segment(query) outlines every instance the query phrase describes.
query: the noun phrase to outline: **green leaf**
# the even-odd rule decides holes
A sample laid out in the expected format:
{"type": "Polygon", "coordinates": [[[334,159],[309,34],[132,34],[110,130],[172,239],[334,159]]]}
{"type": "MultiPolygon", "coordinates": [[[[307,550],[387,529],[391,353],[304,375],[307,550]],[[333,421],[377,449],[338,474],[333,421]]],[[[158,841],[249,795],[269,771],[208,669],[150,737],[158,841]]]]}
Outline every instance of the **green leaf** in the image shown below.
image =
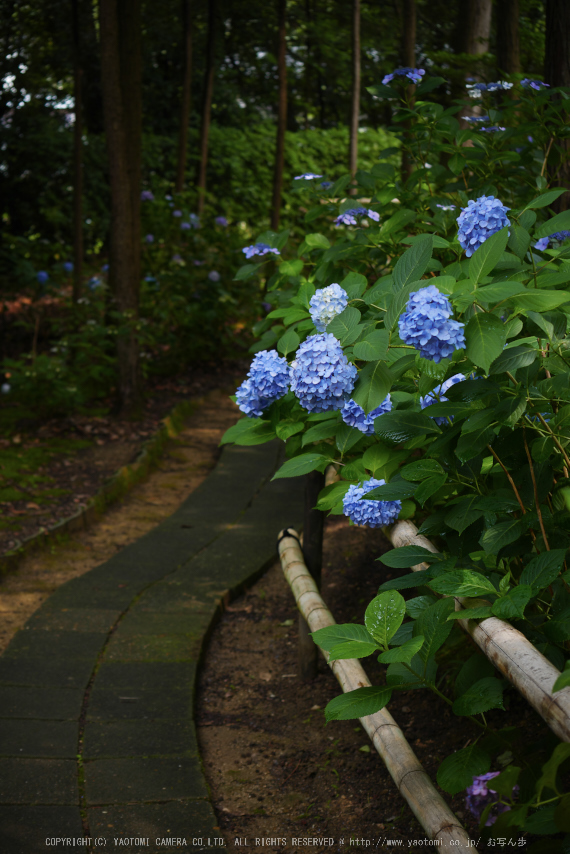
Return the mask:
{"type": "Polygon", "coordinates": [[[241,266],[234,277],[234,281],[240,281],[249,278],[255,274],[262,265],[263,264],[246,264],[241,266]]]}
{"type": "Polygon", "coordinates": [[[478,284],[495,266],[500,259],[507,245],[508,237],[508,227],[504,227],[499,231],[487,238],[471,257],[469,263],[469,277],[474,284],[478,284]]]}
{"type": "Polygon", "coordinates": [[[506,348],[493,362],[488,373],[493,374],[503,373],[507,371],[512,372],[521,367],[525,367],[533,363],[538,355],[537,350],[527,344],[506,348]]]}
{"type": "Polygon", "coordinates": [[[351,272],[340,282],[340,285],[347,293],[349,300],[356,299],[362,296],[368,285],[368,282],[365,276],[359,273],[351,272]]]}
{"type": "Polygon", "coordinates": [[[379,444],[375,444],[366,450],[363,455],[362,460],[364,467],[373,473],[385,465],[393,452],[385,446],[379,444]]]}
{"type": "Polygon", "coordinates": [[[382,361],[371,362],[364,367],[360,373],[351,398],[364,409],[365,413],[369,413],[378,407],[385,399],[390,390],[392,383],[392,377],[389,367],[382,361]]]}
{"type": "Polygon", "coordinates": [[[513,298],[513,302],[516,309],[529,310],[540,312],[552,310],[566,303],[570,302],[570,294],[564,291],[546,290],[539,290],[535,289],[531,291],[529,290],[513,298]]]}
{"type": "Polygon", "coordinates": [[[282,421],[275,428],[278,438],[284,441],[297,433],[302,431],[305,426],[303,422],[282,421]]]}
{"type": "Polygon", "coordinates": [[[326,723],[333,720],[348,720],[365,717],[379,711],[385,707],[391,698],[391,689],[377,686],[360,688],[339,696],[330,701],[325,708],[326,723]]]}
{"type": "Polygon", "coordinates": [[[248,418],[246,417],[238,422],[226,431],[220,444],[223,445],[231,442],[240,445],[248,446],[265,443],[277,437],[270,422],[255,418],[248,418]]]}
{"type": "Polygon", "coordinates": [[[434,433],[440,433],[439,429],[427,415],[409,410],[394,410],[376,417],[374,423],[376,435],[395,444],[399,444],[417,436],[434,433]]]}
{"type": "Polygon", "coordinates": [[[314,285],[311,282],[305,281],[300,285],[297,297],[301,305],[303,305],[308,311],[310,308],[310,300],[316,292],[314,285]]]}
{"type": "Polygon", "coordinates": [[[424,643],[418,654],[425,664],[432,658],[445,641],[453,628],[453,624],[447,621],[447,617],[454,609],[454,599],[442,599],[427,608],[414,623],[414,637],[424,636],[424,643]]]}
{"type": "Polygon", "coordinates": [[[384,648],[388,646],[390,640],[401,624],[405,615],[405,599],[396,591],[386,591],[375,597],[368,606],[365,613],[365,624],[368,631],[377,642],[384,648]]]}
{"type": "Polygon", "coordinates": [[[337,624],[320,629],[315,632],[311,633],[312,639],[318,646],[326,651],[331,651],[334,646],[346,642],[374,643],[374,640],[365,627],[361,625],[349,623],[351,624],[337,624]]]}
{"type": "Polygon", "coordinates": [[[441,789],[451,795],[455,795],[464,790],[473,783],[473,777],[481,775],[488,772],[491,764],[491,758],[478,744],[473,744],[460,750],[445,758],[437,770],[437,782],[441,789]]]}
{"type": "Polygon", "coordinates": [[[497,594],[497,591],[492,582],[480,573],[470,570],[464,569],[447,572],[430,581],[429,586],[437,592],[447,596],[474,597],[479,597],[486,594],[497,594]]]}
{"type": "Polygon", "coordinates": [[[515,223],[511,223],[511,233],[508,242],[509,247],[517,256],[522,262],[530,245],[530,235],[526,229],[515,223]]]}
{"type": "Polygon", "coordinates": [[[493,664],[482,654],[476,652],[469,657],[462,665],[455,681],[454,689],[455,697],[460,697],[474,684],[481,679],[495,675],[495,670],[493,664]]]}
{"type": "Polygon", "coordinates": [[[395,579],[391,579],[385,582],[380,586],[379,591],[407,589],[427,584],[431,576],[431,570],[422,570],[395,579]]]}
{"type": "Polygon", "coordinates": [[[433,246],[433,239],[431,235],[423,235],[421,241],[419,238],[410,249],[406,250],[398,260],[393,271],[393,279],[395,291],[399,291],[410,283],[419,280],[425,272],[431,258],[433,246]]]}
{"type": "Polygon", "coordinates": [[[460,697],[454,703],[452,709],[455,714],[460,715],[473,715],[485,712],[493,708],[504,708],[502,696],[503,690],[500,680],[492,676],[481,679],[473,685],[460,697]]]}
{"type": "Polygon", "coordinates": [[[378,658],[378,662],[388,664],[399,662],[409,664],[414,656],[417,654],[423,644],[424,640],[423,636],[418,636],[408,641],[401,646],[393,648],[386,652],[383,652],[378,658]]]}
{"type": "Polygon", "coordinates": [[[445,516],[445,523],[450,527],[462,534],[467,527],[484,515],[484,511],[476,507],[480,495],[473,495],[457,503],[445,516]]]}
{"type": "Polygon", "coordinates": [[[390,550],[378,558],[383,564],[392,568],[407,568],[421,564],[423,562],[431,563],[439,561],[442,556],[438,553],[434,553],[420,546],[414,545],[409,545],[390,550]]]}
{"type": "Polygon", "coordinates": [[[501,548],[515,541],[521,536],[525,529],[524,523],[520,520],[511,519],[511,520],[499,523],[485,530],[480,538],[479,543],[483,549],[493,555],[497,555],[501,548]]]}
{"type": "Polygon", "coordinates": [[[337,417],[333,420],[329,420],[318,423],[308,429],[304,434],[302,440],[302,446],[304,447],[309,443],[318,441],[335,436],[340,425],[337,417]]]}
{"type": "Polygon", "coordinates": [[[337,482],[326,487],[320,492],[316,507],[322,511],[331,510],[341,501],[348,490],[351,484],[347,482],[337,482]]]}
{"type": "Polygon", "coordinates": [[[331,650],[329,656],[329,661],[364,658],[377,651],[378,646],[375,642],[369,643],[358,641],[348,641],[334,646],[331,650]]]}
{"type": "Polygon", "coordinates": [[[565,831],[566,833],[570,832],[570,793],[568,793],[562,797],[560,801],[555,807],[553,818],[556,826],[558,830],[565,831]]]}
{"type": "Polygon", "coordinates": [[[549,236],[554,233],[561,231],[570,230],[570,211],[568,210],[554,216],[539,226],[535,231],[534,236],[536,239],[549,236]]]}
{"type": "Polygon", "coordinates": [[[361,316],[360,312],[355,307],[347,307],[339,314],[327,325],[326,332],[334,335],[344,346],[354,342],[360,333],[358,328],[361,316]]]}
{"type": "Polygon", "coordinates": [[[400,474],[405,480],[414,481],[420,481],[431,476],[445,474],[444,470],[437,461],[425,458],[411,463],[405,466],[400,470],[400,474]]]}
{"type": "Polygon", "coordinates": [[[416,486],[406,481],[398,480],[374,488],[362,497],[368,500],[393,501],[400,500],[412,497],[416,489],[416,486]]]}
{"type": "MultiPolygon", "coordinates": [[[[488,373],[491,364],[501,353],[506,340],[506,331],[503,323],[496,316],[483,312],[477,312],[471,319],[467,325],[465,332],[466,342],[466,354],[471,361],[488,373]]],[[[484,248],[485,242],[480,249],[484,248]]]]}
{"type": "Polygon", "coordinates": [[[483,427],[461,435],[458,441],[455,451],[458,458],[464,463],[478,456],[481,452],[495,437],[495,433],[493,429],[489,427],[483,427]]]}
{"type": "Polygon", "coordinates": [[[430,498],[444,485],[447,480],[447,473],[432,476],[422,481],[419,485],[414,495],[414,499],[423,507],[426,501],[430,498]]]}
{"type": "Polygon", "coordinates": [[[420,290],[424,287],[427,287],[429,283],[424,280],[420,280],[409,283],[399,291],[393,290],[393,295],[389,303],[384,319],[385,328],[390,331],[394,330],[397,324],[399,318],[406,308],[411,293],[420,290]]]}
{"type": "Polygon", "coordinates": [[[552,688],[552,694],[566,687],[570,686],[570,661],[567,661],[565,667],[564,671],[558,676],[552,688]]]}
{"type": "Polygon", "coordinates": [[[277,349],[285,356],[296,350],[300,343],[300,337],[293,329],[289,329],[277,342],[277,349]]]}
{"type": "Polygon", "coordinates": [[[323,235],[319,233],[313,233],[305,236],[305,241],[308,246],[312,248],[321,248],[326,249],[331,246],[330,241],[323,235]]]}
{"type": "Polygon", "coordinates": [[[558,576],[563,567],[563,563],[566,555],[566,549],[555,549],[534,556],[524,568],[520,578],[520,583],[524,585],[530,585],[535,593],[549,586],[558,576]]]}
{"type": "Polygon", "coordinates": [[[492,609],[490,605],[488,606],[480,606],[471,608],[461,609],[450,614],[447,619],[451,621],[461,619],[485,619],[492,616],[492,609]]]}
{"type": "Polygon", "coordinates": [[[349,452],[363,437],[363,433],[357,429],[345,424],[341,424],[338,428],[336,434],[336,445],[342,456],[343,455],[349,452]]]}
{"type": "Polygon", "coordinates": [[[284,463],[273,477],[272,480],[284,478],[300,476],[315,470],[324,470],[325,466],[330,462],[330,458],[322,454],[309,453],[305,453],[292,458],[284,463]]]}
{"type": "Polygon", "coordinates": [[[385,360],[388,350],[389,333],[387,329],[375,330],[368,334],[363,340],[359,341],[355,344],[353,349],[354,357],[365,361],[370,361],[385,360]]]}
{"type": "Polygon", "coordinates": [[[460,174],[467,164],[467,160],[457,151],[450,159],[448,163],[449,169],[456,175],[460,174]]]}
{"type": "Polygon", "coordinates": [[[500,619],[506,620],[519,619],[524,619],[524,610],[533,595],[533,590],[530,585],[524,584],[520,584],[510,590],[507,595],[497,600],[492,606],[492,614],[500,619]]]}
{"type": "Polygon", "coordinates": [[[536,785],[537,800],[541,800],[542,792],[545,787],[555,792],[557,789],[557,777],[559,766],[568,759],[570,758],[570,743],[560,743],[554,750],[550,758],[542,767],[542,774],[536,785]]]}
{"type": "Polygon", "coordinates": [[[296,276],[300,274],[303,270],[304,262],[300,259],[293,259],[295,260],[284,261],[279,267],[279,272],[283,275],[292,276],[296,276]]]}
{"type": "Polygon", "coordinates": [[[537,209],[549,206],[561,195],[566,192],[566,188],[554,188],[542,194],[527,204],[521,213],[530,209],[537,209]]]}
{"type": "Polygon", "coordinates": [[[488,285],[477,289],[473,296],[478,301],[489,305],[493,305],[504,300],[510,299],[518,294],[526,292],[526,287],[522,284],[518,282],[503,282],[501,283],[488,285]]]}

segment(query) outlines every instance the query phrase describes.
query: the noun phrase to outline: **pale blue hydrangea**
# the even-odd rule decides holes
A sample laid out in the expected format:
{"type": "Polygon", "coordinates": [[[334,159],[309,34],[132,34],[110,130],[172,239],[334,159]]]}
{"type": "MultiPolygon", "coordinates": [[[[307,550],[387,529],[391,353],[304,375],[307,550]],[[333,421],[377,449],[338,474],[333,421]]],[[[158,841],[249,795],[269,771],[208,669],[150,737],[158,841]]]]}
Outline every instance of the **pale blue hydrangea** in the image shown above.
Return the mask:
{"type": "Polygon", "coordinates": [[[262,243],[257,243],[244,248],[242,250],[248,260],[255,255],[263,256],[270,253],[272,253],[279,256],[279,250],[275,248],[271,248],[268,244],[262,243]]]}
{"type": "Polygon", "coordinates": [[[503,91],[510,90],[513,86],[513,84],[506,81],[497,81],[486,84],[481,82],[472,84],[467,84],[466,88],[469,90],[470,97],[480,98],[484,92],[503,91]]]}
{"type": "Polygon", "coordinates": [[[325,288],[317,290],[310,302],[310,315],[319,333],[323,333],[328,325],[334,317],[341,313],[348,306],[348,296],[345,290],[336,283],[334,283],[325,288]]]}
{"type": "Polygon", "coordinates": [[[215,270],[213,270],[208,273],[208,279],[213,282],[219,282],[221,277],[220,273],[215,270]]]}
{"type": "Polygon", "coordinates": [[[456,206],[452,204],[446,205],[436,203],[436,207],[441,209],[445,211],[452,211],[456,209],[456,206]]]}
{"type": "Polygon", "coordinates": [[[457,220],[458,226],[458,239],[461,246],[466,252],[466,256],[470,257],[485,241],[489,237],[510,224],[507,214],[508,208],[498,199],[492,196],[483,196],[475,200],[469,201],[467,208],[463,208],[457,220]]]}
{"type": "Polygon", "coordinates": [[[11,385],[8,383],[3,383],[0,388],[1,393],[4,394],[8,394],[11,390],[11,385]]]}
{"type": "Polygon", "coordinates": [[[273,350],[267,350],[256,353],[252,362],[246,379],[236,391],[236,401],[240,410],[250,417],[260,417],[265,409],[274,401],[279,399],[285,395],[289,389],[290,381],[290,369],[286,359],[273,350]]]}
{"type": "Polygon", "coordinates": [[[478,123],[480,122],[489,121],[490,119],[488,115],[483,116],[462,116],[461,118],[466,121],[470,123],[478,123]]]}
{"type": "Polygon", "coordinates": [[[531,88],[539,92],[542,88],[550,88],[550,85],[538,80],[534,80],[527,78],[525,78],[519,82],[522,88],[531,88]]]}
{"type": "Polygon", "coordinates": [[[341,412],[341,416],[344,423],[359,430],[366,435],[374,435],[374,419],[391,410],[392,406],[390,394],[388,394],[382,403],[368,414],[366,414],[363,408],[351,399],[346,402],[341,412]]]}
{"type": "Polygon", "coordinates": [[[312,173],[306,173],[296,176],[294,176],[294,180],[300,180],[302,179],[307,180],[311,180],[321,178],[323,177],[323,175],[312,173]]]}
{"type": "Polygon", "coordinates": [[[543,251],[548,248],[551,240],[561,243],[570,238],[570,231],[562,231],[551,234],[547,237],[544,237],[540,239],[535,243],[534,248],[538,249],[539,251],[543,251]]]}
{"type": "Polygon", "coordinates": [[[340,214],[335,220],[335,224],[337,227],[341,225],[358,225],[358,218],[367,217],[376,222],[380,220],[380,215],[375,211],[361,207],[359,208],[349,209],[340,214]]]}
{"type": "Polygon", "coordinates": [[[308,337],[298,348],[295,359],[291,365],[291,388],[303,408],[311,412],[325,412],[341,409],[353,390],[357,376],[357,368],[348,362],[339,342],[334,335],[325,333],[308,337]]]}
{"type": "Polygon", "coordinates": [[[496,132],[505,131],[506,129],[505,127],[497,126],[492,126],[488,127],[483,127],[479,128],[480,131],[485,132],[496,132]]]}
{"type": "Polygon", "coordinates": [[[420,355],[437,363],[453,354],[455,350],[465,348],[464,324],[450,318],[452,313],[451,305],[447,297],[439,292],[435,286],[431,285],[416,292],[411,293],[404,313],[399,320],[399,333],[403,343],[410,344],[420,351],[420,355]]]}
{"type": "Polygon", "coordinates": [[[401,510],[401,501],[379,501],[371,499],[363,499],[363,495],[384,484],[386,480],[372,478],[367,481],[357,485],[351,485],[343,498],[343,512],[354,524],[374,528],[383,527],[396,521],[401,510]]]}
{"type": "MultiPolygon", "coordinates": [[[[420,402],[422,410],[434,403],[447,401],[449,399],[445,396],[445,392],[454,385],[467,379],[461,372],[453,376],[439,385],[431,392],[427,395],[421,398],[420,402]]],[[[447,417],[434,417],[433,419],[438,426],[443,426],[449,423],[447,417]]]]}
{"type": "Polygon", "coordinates": [[[425,69],[418,69],[407,67],[399,67],[392,72],[384,76],[382,82],[385,86],[396,77],[402,77],[406,78],[413,83],[419,83],[425,74],[425,69]]]}

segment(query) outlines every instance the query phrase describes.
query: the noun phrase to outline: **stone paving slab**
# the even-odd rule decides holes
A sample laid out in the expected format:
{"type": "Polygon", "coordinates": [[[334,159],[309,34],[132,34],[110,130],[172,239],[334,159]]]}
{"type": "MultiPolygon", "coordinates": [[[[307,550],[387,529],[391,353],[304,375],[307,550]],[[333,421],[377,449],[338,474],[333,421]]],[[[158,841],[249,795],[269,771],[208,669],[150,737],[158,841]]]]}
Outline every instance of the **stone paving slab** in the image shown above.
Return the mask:
{"type": "MultiPolygon", "coordinates": [[[[205,641],[223,606],[260,576],[276,557],[275,536],[283,526],[298,524],[302,509],[303,480],[269,480],[281,461],[281,444],[225,449],[215,470],[167,520],[100,566],[60,587],[29,620],[0,658],[0,802],[6,820],[4,835],[15,842],[6,854],[21,851],[44,850],[46,836],[91,834],[124,839],[176,837],[184,840],[176,850],[194,852],[207,847],[216,852],[218,828],[200,762],[193,723],[195,678],[205,641]],[[26,830],[17,831],[17,816],[28,822],[26,830]],[[82,826],[79,803],[87,808],[82,826]]],[[[135,841],[123,850],[149,850],[135,841]]]]}
{"type": "Polygon", "coordinates": [[[30,806],[0,805],[0,850],[6,854],[33,854],[50,850],[56,852],[71,848],[73,838],[77,841],[83,840],[83,831],[81,817],[77,806],[62,806],[54,805],[30,806]],[[62,838],[71,841],[68,843],[58,843],[62,838]]]}

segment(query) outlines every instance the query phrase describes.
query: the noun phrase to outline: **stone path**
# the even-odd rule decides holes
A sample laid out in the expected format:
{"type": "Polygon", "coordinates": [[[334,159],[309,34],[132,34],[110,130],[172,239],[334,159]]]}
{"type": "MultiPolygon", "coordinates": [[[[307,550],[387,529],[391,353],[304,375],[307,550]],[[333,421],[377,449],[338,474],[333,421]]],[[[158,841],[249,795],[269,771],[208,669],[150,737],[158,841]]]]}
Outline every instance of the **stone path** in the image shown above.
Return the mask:
{"type": "Polygon", "coordinates": [[[31,854],[75,848],[138,852],[221,850],[219,829],[213,812],[197,748],[193,716],[196,673],[202,648],[222,606],[260,575],[275,557],[277,532],[287,525],[299,524],[302,507],[302,479],[269,481],[281,461],[282,444],[226,448],[213,472],[168,519],[103,564],[58,588],[18,632],[0,660],[0,853],[31,854]]]}

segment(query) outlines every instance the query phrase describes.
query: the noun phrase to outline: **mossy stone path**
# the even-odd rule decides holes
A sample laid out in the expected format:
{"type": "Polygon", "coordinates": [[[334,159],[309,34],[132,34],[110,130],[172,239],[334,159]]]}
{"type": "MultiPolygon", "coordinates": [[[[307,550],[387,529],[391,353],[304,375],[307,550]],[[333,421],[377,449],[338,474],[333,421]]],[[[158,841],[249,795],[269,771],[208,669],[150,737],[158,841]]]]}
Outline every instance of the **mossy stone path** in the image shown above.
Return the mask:
{"type": "Polygon", "coordinates": [[[269,480],[280,463],[281,445],[272,444],[225,449],[216,468],[170,517],[114,557],[56,590],[17,633],[0,660],[0,851],[12,854],[65,850],[90,836],[93,851],[120,846],[130,853],[156,851],[155,838],[186,839],[186,843],[167,846],[176,851],[218,850],[214,840],[221,836],[209,798],[197,746],[193,719],[195,678],[201,651],[220,608],[261,574],[275,557],[276,534],[284,526],[298,523],[303,503],[300,480],[269,480]],[[107,845],[93,843],[103,837],[107,845]]]}

